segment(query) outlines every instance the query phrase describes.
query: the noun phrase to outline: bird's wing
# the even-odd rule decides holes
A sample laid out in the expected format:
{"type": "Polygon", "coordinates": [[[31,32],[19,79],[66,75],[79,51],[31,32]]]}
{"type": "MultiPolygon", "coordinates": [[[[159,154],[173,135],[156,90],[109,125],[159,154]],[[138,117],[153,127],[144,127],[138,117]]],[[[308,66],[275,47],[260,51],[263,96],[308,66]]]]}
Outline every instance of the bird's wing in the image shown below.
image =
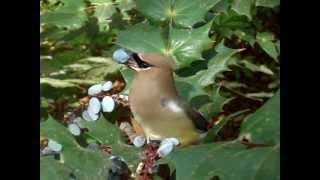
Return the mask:
{"type": "Polygon", "coordinates": [[[180,98],[176,98],[178,99],[171,100],[171,101],[167,99],[162,99],[161,104],[161,105],[165,107],[169,107],[169,109],[176,109],[178,105],[179,110],[180,109],[183,109],[185,115],[191,119],[193,123],[196,128],[202,131],[207,131],[208,129],[208,124],[209,124],[206,120],[201,114],[200,112],[199,112],[182,99],[180,98]]]}
{"type": "Polygon", "coordinates": [[[206,119],[202,116],[200,112],[195,109],[188,104],[186,103],[183,104],[185,111],[185,112],[187,115],[193,122],[196,128],[202,131],[207,131],[208,129],[208,124],[209,124],[206,119]]]}

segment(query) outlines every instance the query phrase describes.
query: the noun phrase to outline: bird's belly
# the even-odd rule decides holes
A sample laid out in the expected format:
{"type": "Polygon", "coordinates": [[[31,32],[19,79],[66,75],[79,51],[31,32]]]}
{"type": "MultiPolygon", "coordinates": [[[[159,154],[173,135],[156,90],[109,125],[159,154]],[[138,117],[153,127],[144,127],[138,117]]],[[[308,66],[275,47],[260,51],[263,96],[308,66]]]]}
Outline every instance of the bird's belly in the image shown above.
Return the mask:
{"type": "Polygon", "coordinates": [[[185,117],[175,118],[163,118],[163,114],[161,119],[155,118],[158,116],[153,116],[153,119],[145,119],[148,117],[142,117],[138,115],[140,114],[134,113],[135,118],[136,120],[142,128],[147,138],[151,140],[162,140],[166,138],[170,138],[173,137],[178,139],[182,146],[197,143],[200,139],[200,135],[198,131],[197,131],[190,120],[183,118],[185,117]]]}

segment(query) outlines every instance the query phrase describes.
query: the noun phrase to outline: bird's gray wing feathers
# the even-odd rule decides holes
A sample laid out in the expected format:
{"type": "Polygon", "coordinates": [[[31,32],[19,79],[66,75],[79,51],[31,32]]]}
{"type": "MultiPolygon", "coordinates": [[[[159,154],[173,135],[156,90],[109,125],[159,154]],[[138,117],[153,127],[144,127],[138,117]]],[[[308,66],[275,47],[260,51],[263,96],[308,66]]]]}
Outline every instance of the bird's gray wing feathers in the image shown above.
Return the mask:
{"type": "Polygon", "coordinates": [[[199,112],[195,109],[190,106],[191,105],[185,104],[184,103],[185,109],[184,107],[185,111],[185,112],[188,116],[193,122],[196,128],[202,131],[207,131],[208,129],[208,124],[209,124],[206,119],[202,116],[200,112],[199,112]]]}

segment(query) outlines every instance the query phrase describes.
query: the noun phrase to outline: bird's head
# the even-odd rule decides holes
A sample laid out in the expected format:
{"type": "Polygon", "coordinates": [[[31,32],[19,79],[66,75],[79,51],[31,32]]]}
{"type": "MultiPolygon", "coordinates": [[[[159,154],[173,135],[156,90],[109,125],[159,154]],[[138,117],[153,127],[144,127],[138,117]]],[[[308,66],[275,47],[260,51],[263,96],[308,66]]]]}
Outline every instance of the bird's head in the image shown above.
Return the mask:
{"type": "Polygon", "coordinates": [[[147,71],[153,68],[159,68],[173,71],[175,69],[175,65],[173,61],[170,57],[161,54],[151,53],[138,53],[132,52],[122,49],[117,49],[113,54],[113,59],[117,61],[119,63],[125,64],[128,66],[132,69],[138,72],[143,71],[147,71]]]}

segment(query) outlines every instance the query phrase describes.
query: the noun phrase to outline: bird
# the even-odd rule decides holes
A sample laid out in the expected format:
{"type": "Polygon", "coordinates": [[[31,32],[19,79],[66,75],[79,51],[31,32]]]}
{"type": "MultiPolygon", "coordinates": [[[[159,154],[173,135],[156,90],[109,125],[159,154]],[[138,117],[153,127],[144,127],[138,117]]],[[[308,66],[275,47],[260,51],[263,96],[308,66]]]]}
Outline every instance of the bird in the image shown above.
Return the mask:
{"type": "Polygon", "coordinates": [[[174,81],[174,71],[176,67],[174,61],[168,56],[157,53],[137,53],[122,49],[120,49],[114,53],[114,59],[121,59],[118,61],[127,65],[127,66],[135,71],[134,78],[129,89],[129,98],[130,108],[135,119],[144,132],[147,140],[152,141],[160,141],[165,139],[175,137],[179,142],[178,146],[182,147],[199,143],[201,139],[205,136],[208,130],[208,123],[202,115],[178,94],[174,81]]]}

